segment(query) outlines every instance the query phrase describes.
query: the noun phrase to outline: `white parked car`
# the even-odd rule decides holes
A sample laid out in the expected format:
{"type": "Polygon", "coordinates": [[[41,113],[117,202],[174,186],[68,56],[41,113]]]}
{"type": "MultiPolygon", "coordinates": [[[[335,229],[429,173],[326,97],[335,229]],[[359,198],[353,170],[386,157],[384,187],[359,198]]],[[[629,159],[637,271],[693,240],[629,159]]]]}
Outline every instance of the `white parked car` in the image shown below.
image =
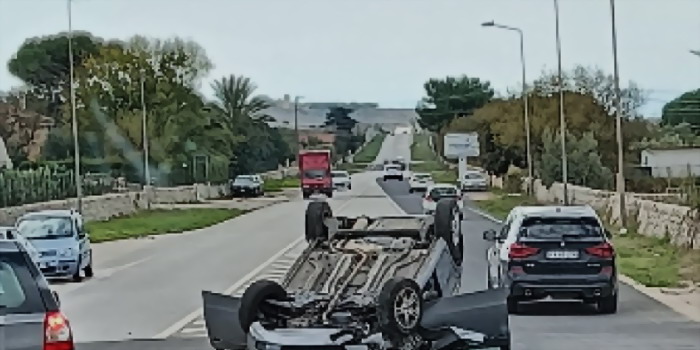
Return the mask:
{"type": "Polygon", "coordinates": [[[341,189],[341,188],[350,190],[351,188],[352,180],[350,174],[346,171],[336,170],[331,172],[332,182],[334,189],[341,189]]]}
{"type": "Polygon", "coordinates": [[[18,233],[15,227],[0,227],[0,240],[12,240],[16,241],[22,245],[34,262],[38,263],[40,257],[39,253],[31,242],[18,233]]]}
{"type": "Polygon", "coordinates": [[[430,173],[413,173],[409,180],[410,189],[408,190],[412,193],[418,191],[426,191],[428,187],[434,184],[434,181],[430,173]]]}
{"type": "Polygon", "coordinates": [[[401,165],[397,164],[386,164],[384,167],[383,176],[383,180],[386,181],[389,179],[396,179],[400,181],[403,181],[404,177],[404,173],[403,173],[401,165]]]}
{"type": "Polygon", "coordinates": [[[471,170],[466,172],[464,176],[461,180],[461,187],[462,191],[477,190],[486,190],[488,187],[487,180],[483,174],[477,171],[471,170]]]}
{"type": "Polygon", "coordinates": [[[432,214],[435,212],[438,200],[445,198],[455,198],[459,207],[461,213],[463,209],[463,203],[461,191],[454,184],[439,183],[428,187],[422,202],[423,210],[424,214],[432,214]]]}

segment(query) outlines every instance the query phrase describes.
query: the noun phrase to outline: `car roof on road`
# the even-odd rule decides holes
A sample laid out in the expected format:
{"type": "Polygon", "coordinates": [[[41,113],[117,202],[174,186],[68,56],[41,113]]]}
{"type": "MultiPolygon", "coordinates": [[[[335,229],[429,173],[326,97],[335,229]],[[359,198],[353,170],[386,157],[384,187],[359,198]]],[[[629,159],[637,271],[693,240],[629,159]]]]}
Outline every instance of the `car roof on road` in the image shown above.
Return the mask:
{"type": "Polygon", "coordinates": [[[578,206],[521,206],[514,208],[515,212],[521,215],[526,216],[555,217],[593,217],[597,218],[598,216],[594,209],[587,205],[582,205],[578,206]]]}

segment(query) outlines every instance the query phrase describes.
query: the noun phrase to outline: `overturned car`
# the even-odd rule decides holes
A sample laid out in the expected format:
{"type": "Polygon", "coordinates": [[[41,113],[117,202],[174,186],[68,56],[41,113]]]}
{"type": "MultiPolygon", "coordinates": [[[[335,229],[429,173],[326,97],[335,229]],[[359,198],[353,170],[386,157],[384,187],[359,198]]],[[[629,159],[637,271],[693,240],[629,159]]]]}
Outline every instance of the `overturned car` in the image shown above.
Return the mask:
{"type": "Polygon", "coordinates": [[[311,202],[307,208],[305,234],[309,245],[293,265],[281,283],[262,279],[251,284],[240,298],[203,291],[204,316],[211,345],[216,349],[276,350],[329,349],[470,349],[489,347],[511,349],[505,291],[499,289],[467,294],[459,294],[464,244],[461,230],[459,210],[454,198],[439,201],[434,215],[383,217],[334,217],[327,202],[311,202]]]}

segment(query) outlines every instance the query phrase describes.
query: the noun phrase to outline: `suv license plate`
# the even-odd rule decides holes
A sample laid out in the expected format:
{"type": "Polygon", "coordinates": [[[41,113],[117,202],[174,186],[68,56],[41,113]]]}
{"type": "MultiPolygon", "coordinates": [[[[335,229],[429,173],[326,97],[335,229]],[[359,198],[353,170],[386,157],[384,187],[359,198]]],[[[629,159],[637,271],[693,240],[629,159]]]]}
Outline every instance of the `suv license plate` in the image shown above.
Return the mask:
{"type": "Polygon", "coordinates": [[[549,259],[575,259],[579,258],[579,252],[577,251],[569,251],[555,250],[551,250],[546,253],[546,258],[549,259]]]}

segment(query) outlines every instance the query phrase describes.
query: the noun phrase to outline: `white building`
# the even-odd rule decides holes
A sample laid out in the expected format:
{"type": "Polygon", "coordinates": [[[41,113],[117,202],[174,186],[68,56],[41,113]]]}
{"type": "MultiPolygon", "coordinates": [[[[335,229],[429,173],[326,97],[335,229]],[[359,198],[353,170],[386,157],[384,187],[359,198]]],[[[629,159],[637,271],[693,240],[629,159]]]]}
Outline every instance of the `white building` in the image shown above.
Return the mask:
{"type": "Polygon", "coordinates": [[[652,177],[659,178],[677,178],[691,176],[697,177],[700,176],[700,146],[693,148],[657,149],[649,149],[641,151],[641,167],[649,169],[652,177]]]}
{"type": "Polygon", "coordinates": [[[12,169],[13,165],[11,159],[10,159],[3,139],[0,136],[0,169],[12,169]]]}

